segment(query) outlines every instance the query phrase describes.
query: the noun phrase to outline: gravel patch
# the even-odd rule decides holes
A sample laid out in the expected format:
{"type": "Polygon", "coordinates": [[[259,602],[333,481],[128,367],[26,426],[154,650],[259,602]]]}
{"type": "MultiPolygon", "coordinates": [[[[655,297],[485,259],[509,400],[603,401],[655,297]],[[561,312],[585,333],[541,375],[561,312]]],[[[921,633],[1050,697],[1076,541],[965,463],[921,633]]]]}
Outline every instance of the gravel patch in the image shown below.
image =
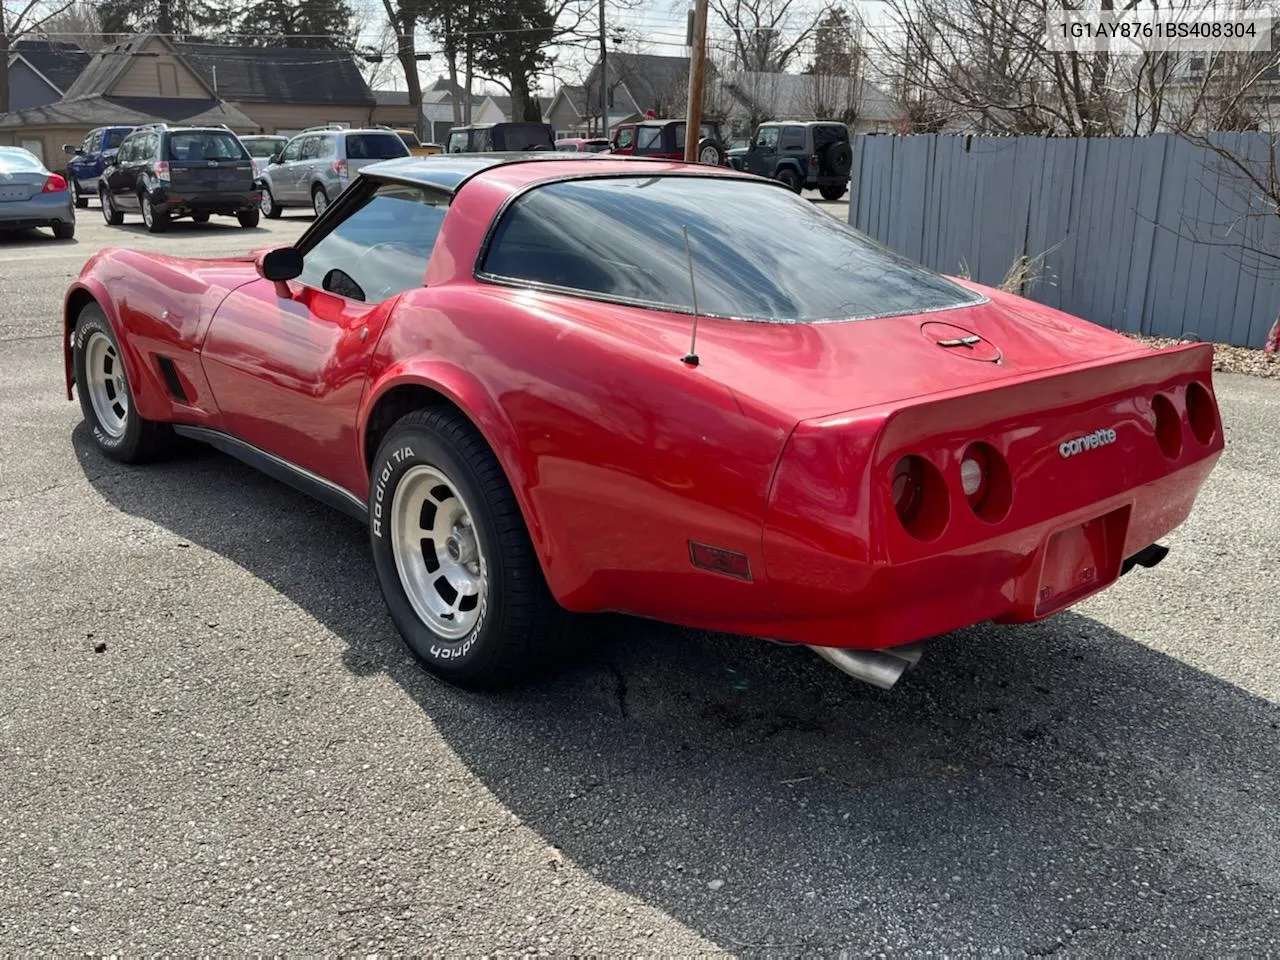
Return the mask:
{"type": "MultiPolygon", "coordinates": [[[[1280,354],[1269,354],[1259,349],[1234,346],[1222,343],[1214,343],[1214,372],[1238,373],[1276,379],[1280,379],[1280,354]]],[[[1156,349],[1181,345],[1190,341],[1129,333],[1124,334],[1156,349]]]]}

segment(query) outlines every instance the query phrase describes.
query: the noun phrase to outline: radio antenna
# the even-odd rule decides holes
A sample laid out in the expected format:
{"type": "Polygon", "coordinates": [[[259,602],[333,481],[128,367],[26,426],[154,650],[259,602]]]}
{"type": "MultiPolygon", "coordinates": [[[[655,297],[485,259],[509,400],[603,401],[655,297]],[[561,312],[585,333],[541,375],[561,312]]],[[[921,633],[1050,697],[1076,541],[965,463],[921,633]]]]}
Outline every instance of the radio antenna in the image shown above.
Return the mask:
{"type": "Polygon", "coordinates": [[[688,353],[682,358],[682,362],[692,366],[697,366],[700,362],[696,350],[696,342],[699,312],[693,262],[687,225],[682,227],[692,296],[693,310],[691,345],[688,353]]]}

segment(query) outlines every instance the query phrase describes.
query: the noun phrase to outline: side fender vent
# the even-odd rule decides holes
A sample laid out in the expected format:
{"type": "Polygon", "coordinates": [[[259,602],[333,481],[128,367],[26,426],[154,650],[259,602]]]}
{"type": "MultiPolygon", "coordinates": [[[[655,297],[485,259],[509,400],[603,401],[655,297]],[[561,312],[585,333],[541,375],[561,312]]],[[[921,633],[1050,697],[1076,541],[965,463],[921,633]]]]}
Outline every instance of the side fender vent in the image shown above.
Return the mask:
{"type": "Polygon", "coordinates": [[[176,401],[186,404],[190,402],[173,361],[168,357],[157,355],[157,364],[160,372],[171,395],[176,401]]]}

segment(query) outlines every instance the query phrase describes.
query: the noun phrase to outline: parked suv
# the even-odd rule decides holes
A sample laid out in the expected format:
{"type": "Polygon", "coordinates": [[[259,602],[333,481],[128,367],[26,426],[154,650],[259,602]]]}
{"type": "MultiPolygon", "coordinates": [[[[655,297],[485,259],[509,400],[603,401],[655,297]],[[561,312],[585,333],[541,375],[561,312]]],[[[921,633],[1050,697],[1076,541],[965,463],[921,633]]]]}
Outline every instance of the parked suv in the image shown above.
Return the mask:
{"type": "Polygon", "coordinates": [[[758,127],[744,155],[734,158],[735,165],[748,172],[779,180],[798,193],[803,189],[818,189],[825,200],[839,200],[849,187],[852,153],[848,128],[844,124],[831,122],[768,122],[758,127]]]}
{"type": "Polygon", "coordinates": [[[555,150],[554,128],[549,124],[534,122],[517,122],[513,121],[451,128],[447,143],[447,153],[509,152],[533,150],[555,150]]]}
{"type": "Polygon", "coordinates": [[[245,147],[251,158],[255,177],[260,177],[269,159],[282,151],[287,145],[289,138],[281,135],[247,135],[240,137],[241,142],[245,147]]]}
{"type": "Polygon", "coordinates": [[[383,160],[410,156],[410,149],[394,130],[371,128],[350,129],[327,126],[309,128],[291,139],[281,152],[265,165],[260,178],[262,213],[270,218],[279,217],[284,208],[310,206],[318,217],[356,176],[361,167],[383,160]]]}
{"type": "Polygon", "coordinates": [[[68,158],[66,167],[68,180],[76,208],[88,207],[88,196],[96,195],[99,181],[104,169],[106,160],[115,156],[119,147],[134,128],[129,126],[109,126],[92,129],[79,147],[72,144],[64,144],[63,149],[68,158]]]}
{"type": "MultiPolygon", "coordinates": [[[[661,158],[682,161],[685,154],[686,120],[653,120],[624,124],[616,128],[613,135],[611,153],[661,158]]],[[[706,121],[700,124],[700,139],[696,155],[698,162],[716,166],[726,166],[725,142],[719,123],[715,121],[706,121]]]]}
{"type": "Polygon", "coordinates": [[[243,228],[257,227],[259,198],[249,154],[234,133],[226,127],[169,127],[161,123],[137,127],[125,140],[101,176],[98,188],[104,220],[112,227],[122,224],[126,212],[139,212],[147,229],[154,234],[165,230],[172,219],[189,215],[196,223],[206,223],[212,214],[235,216],[243,228]]]}

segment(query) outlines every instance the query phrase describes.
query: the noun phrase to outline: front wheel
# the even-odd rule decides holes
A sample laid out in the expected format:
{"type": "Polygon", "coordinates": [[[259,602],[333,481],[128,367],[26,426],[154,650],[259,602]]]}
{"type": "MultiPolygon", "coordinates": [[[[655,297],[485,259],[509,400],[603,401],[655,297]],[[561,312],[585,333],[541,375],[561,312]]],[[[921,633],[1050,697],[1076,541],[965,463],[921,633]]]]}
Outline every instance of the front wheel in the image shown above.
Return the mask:
{"type": "Polygon", "coordinates": [[[120,226],[124,220],[124,214],[116,207],[111,193],[100,186],[100,203],[103,217],[106,224],[110,226],[120,226]]]}
{"type": "Polygon", "coordinates": [[[74,201],[74,206],[79,209],[83,209],[88,207],[88,200],[83,194],[77,178],[69,175],[68,178],[70,180],[71,190],[74,201]]]}
{"type": "Polygon", "coordinates": [[[126,463],[137,463],[155,459],[163,453],[173,438],[169,425],[146,420],[136,410],[120,349],[107,318],[97,304],[90,304],[80,312],[74,335],[73,359],[76,389],[84,418],[99,449],[109,458],[126,463]]]}
{"type": "Polygon", "coordinates": [[[261,192],[260,203],[260,209],[262,214],[270,219],[276,219],[280,217],[282,213],[282,209],[276,202],[270,188],[264,185],[261,192]]]}
{"type": "Polygon", "coordinates": [[[830,184],[819,187],[821,196],[828,201],[838,201],[844,196],[846,189],[843,184],[830,184]]]}
{"type": "Polygon", "coordinates": [[[210,219],[210,213],[206,211],[197,211],[192,214],[193,223],[202,224],[208,223],[210,219]]]}
{"type": "Polygon", "coordinates": [[[257,208],[237,213],[237,220],[242,228],[254,228],[258,226],[260,222],[260,212],[257,208]]]}
{"type": "Polygon", "coordinates": [[[369,505],[371,545],[382,593],[398,630],[415,657],[437,678],[467,687],[498,687],[516,682],[553,651],[554,633],[563,616],[547,587],[516,500],[497,459],[478,432],[462,414],[447,408],[430,408],[407,414],[389,430],[373,462],[369,505]]]}

